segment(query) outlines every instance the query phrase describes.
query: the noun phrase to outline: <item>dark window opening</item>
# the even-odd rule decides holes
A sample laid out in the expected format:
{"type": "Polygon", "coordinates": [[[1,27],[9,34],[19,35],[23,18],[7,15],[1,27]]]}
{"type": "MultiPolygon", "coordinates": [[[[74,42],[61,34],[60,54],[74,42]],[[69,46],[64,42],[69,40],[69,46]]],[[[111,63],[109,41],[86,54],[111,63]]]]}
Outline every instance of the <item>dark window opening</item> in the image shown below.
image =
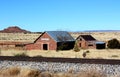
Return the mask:
{"type": "Polygon", "coordinates": [[[43,44],[43,50],[48,50],[48,44],[43,44]]]}
{"type": "Polygon", "coordinates": [[[88,46],[93,46],[93,44],[89,44],[88,46]]]}
{"type": "Polygon", "coordinates": [[[78,39],[81,41],[82,41],[82,38],[78,39]]]}
{"type": "Polygon", "coordinates": [[[105,43],[103,44],[96,44],[96,49],[105,49],[106,47],[105,43]]]}
{"type": "Polygon", "coordinates": [[[79,47],[81,47],[81,43],[79,43],[79,47]]]}

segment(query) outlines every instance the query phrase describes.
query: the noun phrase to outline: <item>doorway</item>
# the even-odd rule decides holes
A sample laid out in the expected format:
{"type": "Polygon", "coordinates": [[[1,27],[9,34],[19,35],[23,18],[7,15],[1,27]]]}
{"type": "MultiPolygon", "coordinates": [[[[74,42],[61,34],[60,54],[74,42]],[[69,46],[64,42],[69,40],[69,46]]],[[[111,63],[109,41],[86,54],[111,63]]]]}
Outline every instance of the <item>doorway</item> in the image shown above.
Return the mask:
{"type": "Polygon", "coordinates": [[[48,44],[43,44],[43,50],[48,50],[48,44]]]}

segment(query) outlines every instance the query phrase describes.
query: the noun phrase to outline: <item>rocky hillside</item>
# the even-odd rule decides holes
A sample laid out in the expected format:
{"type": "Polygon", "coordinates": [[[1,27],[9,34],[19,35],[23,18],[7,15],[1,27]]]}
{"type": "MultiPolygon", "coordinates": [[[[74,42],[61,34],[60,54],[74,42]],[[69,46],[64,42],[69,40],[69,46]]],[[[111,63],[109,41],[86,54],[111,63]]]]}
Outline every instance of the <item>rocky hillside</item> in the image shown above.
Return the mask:
{"type": "Polygon", "coordinates": [[[1,33],[29,33],[31,32],[20,28],[17,26],[12,26],[10,27],[3,29],[5,30],[0,30],[1,33]]]}

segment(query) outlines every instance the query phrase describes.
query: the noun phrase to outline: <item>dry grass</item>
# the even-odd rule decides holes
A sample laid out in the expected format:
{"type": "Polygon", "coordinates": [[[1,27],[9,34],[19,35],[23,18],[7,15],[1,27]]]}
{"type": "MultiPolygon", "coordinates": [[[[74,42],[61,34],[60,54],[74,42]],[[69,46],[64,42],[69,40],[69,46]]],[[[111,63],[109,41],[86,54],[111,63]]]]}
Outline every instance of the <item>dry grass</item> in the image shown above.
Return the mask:
{"type": "Polygon", "coordinates": [[[40,71],[34,69],[30,69],[26,68],[28,69],[24,68],[22,69],[21,70],[21,74],[20,72],[19,77],[40,77],[39,74],[40,76],[40,71]]]}
{"type": "Polygon", "coordinates": [[[0,33],[0,42],[7,41],[20,42],[32,42],[37,38],[41,35],[40,34],[30,33],[25,34],[23,33],[0,33]]]}
{"type": "Polygon", "coordinates": [[[29,69],[23,68],[22,69],[18,67],[10,67],[12,68],[1,69],[0,72],[0,77],[38,77],[40,73],[38,70],[29,69]]]}
{"type": "MultiPolygon", "coordinates": [[[[27,34],[21,33],[0,33],[1,38],[0,36],[0,42],[7,41],[21,42],[32,42],[42,34],[29,33],[27,34]]],[[[120,32],[82,32],[80,33],[71,33],[71,35],[75,38],[77,38],[79,35],[84,34],[90,34],[98,40],[101,41],[107,41],[113,38],[117,38],[119,41],[120,39],[119,35],[120,37],[120,32]]]]}
{"type": "MultiPolygon", "coordinates": [[[[37,38],[41,35],[40,34],[30,33],[26,34],[22,33],[0,33],[0,37],[1,35],[0,40],[1,42],[6,41],[10,41],[23,42],[32,42],[37,38]]],[[[120,40],[120,39],[119,35],[120,37],[120,32],[83,32],[85,33],[82,32],[80,33],[71,33],[71,35],[75,38],[82,34],[90,34],[98,40],[103,41],[107,41],[113,38],[116,38],[120,40]]]]}
{"type": "Polygon", "coordinates": [[[26,68],[12,67],[11,68],[1,69],[0,72],[0,77],[107,77],[106,74],[102,72],[102,73],[99,72],[95,70],[92,70],[92,69],[88,71],[82,71],[79,73],[75,73],[71,72],[63,73],[58,72],[56,73],[46,72],[48,71],[42,72],[38,71],[38,70],[26,68]]]}
{"type": "Polygon", "coordinates": [[[101,41],[105,41],[106,42],[111,39],[113,38],[117,38],[119,41],[120,39],[119,35],[120,37],[120,32],[83,32],[79,33],[71,33],[71,35],[75,38],[77,38],[79,35],[84,34],[88,34],[89,36],[89,34],[96,38],[97,40],[101,41]]]}
{"type": "Polygon", "coordinates": [[[2,69],[0,71],[0,77],[10,77],[8,76],[12,77],[17,76],[19,73],[20,75],[20,68],[16,67],[10,67],[12,68],[8,68],[2,69]]]}
{"type": "Polygon", "coordinates": [[[91,58],[102,59],[120,59],[120,49],[105,49],[101,50],[93,49],[88,49],[84,50],[86,49],[83,50],[83,49],[78,52],[72,51],[74,50],[59,51],[52,51],[48,50],[50,51],[36,50],[27,51],[25,50],[18,50],[14,49],[4,50],[1,49],[1,54],[0,55],[3,56],[14,56],[19,55],[24,53],[24,55],[31,56],[31,57],[36,56],[51,57],[58,57],[73,58],[83,58],[85,57],[83,57],[83,53],[89,51],[89,53],[86,53],[86,57],[85,58],[91,58]]]}

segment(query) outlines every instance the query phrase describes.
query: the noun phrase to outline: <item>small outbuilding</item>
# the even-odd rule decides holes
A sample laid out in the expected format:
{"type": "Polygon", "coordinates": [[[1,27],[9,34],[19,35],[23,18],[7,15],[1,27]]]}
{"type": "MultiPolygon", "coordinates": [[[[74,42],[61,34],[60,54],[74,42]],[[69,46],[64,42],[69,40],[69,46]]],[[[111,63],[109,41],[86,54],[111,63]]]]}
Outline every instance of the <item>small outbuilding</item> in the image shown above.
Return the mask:
{"type": "Polygon", "coordinates": [[[28,50],[68,50],[73,48],[74,46],[75,40],[74,39],[68,32],[64,31],[47,31],[43,33],[32,43],[28,44],[26,44],[25,48],[28,50]]]}
{"type": "Polygon", "coordinates": [[[82,35],[78,36],[76,40],[78,41],[78,46],[81,48],[86,49],[90,49],[88,48],[93,49],[97,48],[96,47],[96,39],[90,35],[82,35]]]}

